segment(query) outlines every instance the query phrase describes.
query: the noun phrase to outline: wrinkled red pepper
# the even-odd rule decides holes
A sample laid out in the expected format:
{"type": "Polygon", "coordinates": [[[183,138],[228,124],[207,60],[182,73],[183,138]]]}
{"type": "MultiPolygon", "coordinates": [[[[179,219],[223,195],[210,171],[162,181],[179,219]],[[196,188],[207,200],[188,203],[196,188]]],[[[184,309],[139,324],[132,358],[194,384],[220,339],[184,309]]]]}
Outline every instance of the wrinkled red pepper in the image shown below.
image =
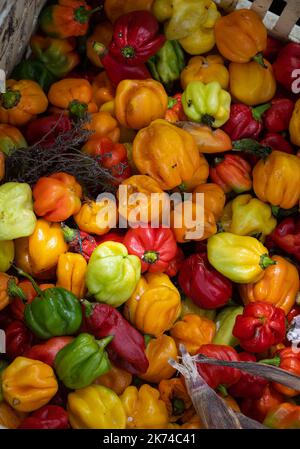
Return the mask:
{"type": "MultiPolygon", "coordinates": [[[[252,375],[245,372],[241,370],[241,376],[238,382],[231,386],[228,391],[231,396],[239,398],[244,398],[259,399],[263,394],[265,388],[269,381],[261,377],[252,375]]],[[[256,362],[256,357],[252,354],[246,352],[242,352],[238,354],[241,361],[252,362],[256,362]]]]}
{"type": "Polygon", "coordinates": [[[281,151],[289,154],[293,154],[294,152],[292,145],[280,134],[279,134],[272,132],[270,132],[266,134],[260,142],[260,144],[266,147],[270,147],[273,151],[281,151]]]}
{"type": "Polygon", "coordinates": [[[270,36],[268,36],[267,39],[267,46],[263,53],[264,58],[268,60],[269,62],[273,62],[279,52],[282,48],[283,47],[283,43],[280,41],[270,36]]]}
{"type": "Polygon", "coordinates": [[[232,284],[230,280],[225,277],[212,267],[208,261],[207,255],[203,253],[204,254],[193,254],[184,260],[179,271],[178,280],[179,284],[185,295],[191,298],[194,303],[198,306],[207,309],[213,309],[224,306],[230,299],[232,295],[232,284]]]}
{"type": "Polygon", "coordinates": [[[232,140],[236,140],[244,138],[250,138],[257,139],[260,135],[263,129],[262,117],[265,111],[266,111],[271,107],[270,103],[260,105],[254,108],[240,103],[236,103],[231,105],[230,114],[229,120],[225,124],[222,129],[230,136],[232,140]]]}
{"type": "Polygon", "coordinates": [[[177,245],[174,235],[171,229],[167,228],[152,228],[148,226],[128,230],[125,236],[123,243],[127,248],[129,253],[138,256],[141,261],[142,272],[148,271],[151,272],[163,272],[168,266],[171,261],[176,255],[177,245]]]}
{"type": "Polygon", "coordinates": [[[83,311],[83,325],[82,330],[91,334],[100,339],[109,336],[113,336],[113,339],[107,348],[110,360],[121,368],[135,375],[147,372],[149,364],[148,360],[145,354],[145,344],[143,336],[132,326],[123,317],[120,312],[110,305],[97,303],[89,303],[86,301],[82,303],[83,311]]]}
{"type": "MultiPolygon", "coordinates": [[[[284,46],[279,53],[273,65],[274,74],[277,81],[288,90],[294,93],[298,93],[293,91],[293,83],[298,79],[299,81],[300,75],[299,71],[300,69],[300,43],[293,43],[291,42],[284,46]]],[[[300,82],[296,83],[298,88],[300,87],[300,82]]]]}
{"type": "MultiPolygon", "coordinates": [[[[197,363],[197,368],[199,373],[211,388],[215,389],[221,386],[227,388],[239,381],[241,375],[241,371],[235,368],[224,367],[205,364],[197,363]]],[[[225,345],[207,344],[201,346],[197,352],[197,354],[201,354],[206,356],[220,360],[229,361],[239,361],[239,357],[237,352],[233,347],[225,345]]]]}
{"type": "Polygon", "coordinates": [[[232,334],[239,339],[239,344],[244,350],[255,353],[261,353],[267,350],[272,346],[282,342],[285,338],[286,324],[284,311],[270,303],[258,301],[247,304],[244,309],[243,314],[237,316],[232,334]]]}
{"type": "Polygon", "coordinates": [[[176,122],[177,121],[183,121],[187,120],[187,118],[184,112],[182,102],[182,94],[178,93],[173,96],[169,98],[168,106],[164,119],[172,123],[176,122]]]}
{"type": "Polygon", "coordinates": [[[68,414],[66,410],[59,406],[53,405],[47,405],[35,411],[29,416],[26,417],[18,428],[21,429],[69,429],[68,418],[68,414]]]}
{"type": "Polygon", "coordinates": [[[58,135],[63,134],[71,130],[72,124],[68,116],[61,114],[53,114],[45,117],[37,118],[32,121],[27,125],[25,134],[26,138],[30,145],[36,144],[37,142],[41,142],[41,144],[44,148],[48,148],[52,146],[55,142],[58,135]]]}
{"type": "Polygon", "coordinates": [[[287,98],[275,98],[270,102],[271,106],[263,115],[263,120],[265,129],[269,132],[275,133],[279,133],[288,129],[290,120],[294,109],[294,102],[287,98]]]}
{"type": "Polygon", "coordinates": [[[251,190],[252,185],[251,174],[252,170],[251,166],[245,159],[240,156],[232,154],[226,154],[223,156],[219,156],[214,159],[214,165],[211,166],[209,172],[211,180],[222,188],[225,193],[229,193],[232,190],[237,193],[242,193],[246,191],[251,190]]]}
{"type": "Polygon", "coordinates": [[[185,257],[183,252],[181,248],[177,246],[177,248],[175,256],[170,262],[165,272],[169,277],[173,277],[177,275],[180,268],[185,257]]]}
{"type": "Polygon", "coordinates": [[[66,224],[62,223],[62,228],[65,241],[68,243],[70,252],[75,252],[80,254],[84,257],[86,261],[89,261],[91,255],[98,245],[94,237],[87,233],[83,231],[78,231],[80,230],[70,228],[66,224]]]}
{"type": "Polygon", "coordinates": [[[300,262],[300,216],[299,216],[288,217],[281,221],[270,235],[271,242],[272,240],[276,246],[293,256],[300,262]]]}
{"type": "Polygon", "coordinates": [[[25,325],[22,321],[13,321],[5,328],[6,338],[6,352],[8,356],[11,360],[15,359],[17,357],[24,355],[31,347],[33,343],[34,337],[32,333],[25,325]]]}
{"type": "Polygon", "coordinates": [[[54,337],[50,339],[43,343],[38,344],[33,346],[25,353],[26,357],[36,360],[39,360],[51,366],[54,366],[54,360],[57,354],[61,349],[72,341],[74,337],[66,336],[61,337],[54,337]]]}

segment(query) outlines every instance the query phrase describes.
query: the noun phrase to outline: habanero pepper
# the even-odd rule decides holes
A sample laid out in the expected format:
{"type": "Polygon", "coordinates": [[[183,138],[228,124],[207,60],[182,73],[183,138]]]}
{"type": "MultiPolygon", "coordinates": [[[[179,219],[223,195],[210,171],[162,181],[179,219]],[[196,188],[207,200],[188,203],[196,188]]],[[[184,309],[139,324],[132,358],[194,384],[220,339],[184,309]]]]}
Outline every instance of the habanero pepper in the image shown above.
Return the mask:
{"type": "Polygon", "coordinates": [[[284,402],[285,397],[274,389],[270,384],[267,384],[263,392],[262,396],[258,399],[244,398],[240,403],[241,407],[241,411],[247,416],[260,422],[263,422],[266,416],[271,409],[274,408],[284,402]]]}
{"type": "MultiPolygon", "coordinates": [[[[293,154],[294,152],[293,146],[280,134],[271,132],[269,132],[264,135],[262,140],[259,141],[262,146],[269,147],[274,151],[281,151],[286,153],[293,154]]],[[[257,158],[256,163],[258,160],[257,158]]]]}
{"type": "Polygon", "coordinates": [[[217,315],[215,319],[216,328],[216,332],[214,338],[212,342],[219,345],[228,345],[233,347],[238,346],[239,342],[237,338],[233,336],[232,331],[233,330],[236,318],[239,314],[243,313],[243,306],[228,306],[222,309],[217,315]]]}
{"type": "Polygon", "coordinates": [[[252,186],[251,171],[251,167],[249,163],[243,158],[239,156],[232,154],[225,154],[224,156],[216,157],[214,160],[214,165],[210,167],[209,172],[211,180],[222,188],[225,193],[229,193],[232,190],[237,193],[242,193],[251,190],[252,186]]]}
{"type": "Polygon", "coordinates": [[[270,237],[277,247],[278,247],[289,254],[295,257],[300,262],[300,216],[296,215],[298,216],[288,217],[280,222],[271,234],[270,237]]]}
{"type": "Polygon", "coordinates": [[[260,105],[253,108],[244,104],[239,103],[231,104],[230,112],[230,116],[228,120],[223,127],[223,130],[234,140],[245,138],[250,138],[257,139],[260,135],[262,133],[263,127],[262,117],[265,111],[269,109],[271,105],[267,103],[267,104],[260,105]]]}
{"type": "MultiPolygon", "coordinates": [[[[24,312],[26,303],[31,303],[37,295],[37,293],[29,280],[22,280],[18,285],[18,291],[14,285],[13,287],[14,297],[9,306],[9,309],[13,318],[20,321],[24,321],[24,312]]],[[[40,284],[39,286],[42,291],[50,287],[54,287],[54,284],[40,284]]]]}
{"type": "Polygon", "coordinates": [[[67,242],[69,247],[69,251],[81,254],[85,259],[88,262],[93,252],[97,248],[98,244],[95,238],[91,235],[86,232],[75,229],[70,228],[64,223],[61,224],[65,241],[67,242]]]}
{"type": "Polygon", "coordinates": [[[15,359],[17,357],[24,355],[31,347],[33,342],[34,336],[32,333],[25,325],[22,321],[13,321],[7,326],[5,330],[6,338],[6,353],[11,360],[15,359]]]}
{"type": "Polygon", "coordinates": [[[263,423],[264,425],[273,429],[300,429],[300,406],[295,404],[287,403],[289,402],[284,402],[273,409],[268,413],[263,423]]]}
{"type": "Polygon", "coordinates": [[[275,133],[279,133],[288,129],[290,120],[293,112],[294,106],[294,102],[288,98],[276,98],[270,101],[270,106],[263,115],[263,119],[264,127],[268,132],[275,133]]]}
{"type": "Polygon", "coordinates": [[[178,245],[177,248],[174,258],[170,261],[168,266],[165,272],[169,277],[173,277],[177,275],[179,271],[183,261],[185,258],[184,254],[182,250],[178,245]]]}
{"type": "Polygon", "coordinates": [[[24,137],[17,127],[12,126],[7,124],[0,124],[0,151],[6,155],[10,155],[14,150],[27,147],[27,143],[24,137]]]}
{"type": "Polygon", "coordinates": [[[288,90],[292,92],[292,86],[296,79],[292,73],[300,67],[300,44],[291,42],[284,46],[280,51],[273,65],[274,74],[277,81],[288,90]]]}
{"type": "Polygon", "coordinates": [[[28,349],[25,354],[26,357],[36,360],[39,360],[53,367],[54,365],[54,360],[57,354],[61,349],[72,341],[73,341],[73,337],[69,336],[63,336],[61,337],[54,337],[50,339],[43,343],[37,344],[28,349]]]}
{"type": "Polygon", "coordinates": [[[18,429],[67,429],[69,428],[67,411],[61,407],[56,405],[45,405],[45,406],[35,411],[29,416],[24,419],[19,426],[18,429]]]}

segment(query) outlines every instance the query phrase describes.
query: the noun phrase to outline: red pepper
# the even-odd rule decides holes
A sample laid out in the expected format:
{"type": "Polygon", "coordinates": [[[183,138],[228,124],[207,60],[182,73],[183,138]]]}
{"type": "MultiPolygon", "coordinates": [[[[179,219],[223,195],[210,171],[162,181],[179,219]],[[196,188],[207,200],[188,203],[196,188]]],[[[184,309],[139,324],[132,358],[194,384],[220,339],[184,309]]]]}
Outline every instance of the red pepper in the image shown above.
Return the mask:
{"type": "Polygon", "coordinates": [[[171,229],[167,228],[152,228],[148,226],[128,230],[125,236],[123,243],[127,248],[129,253],[138,256],[141,261],[142,272],[148,271],[151,272],[163,272],[168,266],[171,261],[176,255],[177,245],[174,235],[171,229]]]}
{"type": "Polygon", "coordinates": [[[282,48],[283,47],[283,43],[280,41],[270,36],[268,36],[267,39],[267,46],[263,53],[264,58],[271,62],[273,62],[279,52],[282,48]]]}
{"type": "Polygon", "coordinates": [[[35,119],[28,124],[26,130],[26,138],[30,145],[34,144],[41,141],[43,147],[48,148],[52,146],[55,142],[58,135],[65,133],[71,130],[72,124],[69,118],[65,115],[55,114],[35,119]]]}
{"type": "Polygon", "coordinates": [[[13,360],[16,357],[24,355],[25,352],[29,350],[32,345],[34,337],[30,330],[28,329],[22,321],[13,321],[5,328],[6,338],[6,352],[9,358],[13,360]]]}
{"type": "Polygon", "coordinates": [[[165,35],[159,34],[159,24],[155,17],[148,11],[134,11],[123,15],[115,22],[114,27],[113,37],[109,47],[109,52],[112,57],[124,64],[131,66],[137,66],[144,63],[152,56],[158,52],[165,42],[165,35]]]}
{"type": "Polygon", "coordinates": [[[251,190],[252,185],[251,174],[252,171],[251,166],[246,160],[241,157],[237,155],[231,154],[226,154],[223,156],[219,156],[214,159],[214,166],[210,166],[210,177],[212,181],[217,184],[222,188],[225,193],[229,193],[232,190],[237,193],[242,193],[246,191],[251,190]]]}
{"type": "Polygon", "coordinates": [[[86,261],[89,261],[91,255],[98,245],[94,237],[87,233],[83,231],[78,231],[80,230],[70,228],[63,223],[62,228],[64,236],[65,241],[68,243],[70,251],[82,254],[86,261]]]}
{"type": "Polygon", "coordinates": [[[174,97],[169,97],[168,107],[164,118],[168,121],[172,123],[176,122],[177,121],[183,121],[187,120],[187,118],[184,112],[182,102],[182,94],[178,93],[173,96],[174,97]]]}
{"type": "MultiPolygon", "coordinates": [[[[231,386],[228,391],[230,395],[239,398],[244,398],[259,399],[263,394],[265,388],[269,381],[261,377],[252,375],[245,372],[241,370],[241,376],[238,382],[231,386]]],[[[252,354],[245,352],[240,352],[239,355],[239,359],[242,361],[256,362],[256,357],[252,354]]]]}
{"type": "Polygon", "coordinates": [[[258,421],[263,422],[268,412],[274,407],[275,407],[285,401],[285,397],[278,392],[268,384],[265,388],[261,397],[257,399],[246,398],[241,401],[240,405],[242,413],[249,417],[258,421]]]}
{"type": "MultiPolygon", "coordinates": [[[[241,371],[235,368],[223,367],[205,364],[197,363],[197,368],[199,373],[211,388],[220,388],[220,386],[227,388],[239,381],[241,375],[241,371]]],[[[214,358],[219,360],[230,361],[239,361],[239,357],[237,352],[233,347],[225,345],[207,344],[201,346],[197,352],[197,354],[202,354],[208,357],[214,358]]]]}
{"type": "MultiPolygon", "coordinates": [[[[291,42],[284,46],[279,53],[273,65],[274,74],[277,81],[288,90],[294,93],[293,90],[293,84],[300,76],[299,72],[300,66],[300,43],[293,43],[291,42]],[[298,73],[294,73],[298,70],[298,73]]],[[[300,84],[296,82],[298,88],[300,84]]]]}
{"type": "Polygon", "coordinates": [[[56,355],[61,349],[72,341],[74,337],[66,336],[61,337],[54,337],[50,339],[43,343],[32,346],[26,353],[25,356],[32,359],[41,361],[48,364],[48,365],[53,366],[56,355]]]}
{"type": "Polygon", "coordinates": [[[47,405],[35,411],[29,416],[24,419],[21,424],[18,428],[21,429],[69,429],[68,418],[68,414],[66,410],[59,406],[53,405],[47,405]]]}
{"type": "Polygon", "coordinates": [[[178,280],[179,284],[185,295],[191,298],[194,303],[201,308],[210,309],[221,307],[228,303],[232,295],[232,284],[230,280],[226,278],[211,266],[208,260],[207,255],[203,253],[204,254],[193,254],[183,261],[179,273],[178,280]]]}
{"type": "Polygon", "coordinates": [[[233,335],[239,339],[239,344],[244,350],[255,353],[261,353],[267,350],[272,346],[280,343],[285,339],[286,325],[284,311],[270,303],[258,301],[247,304],[244,309],[243,314],[237,316],[233,330],[233,335]]]}
{"type": "Polygon", "coordinates": [[[148,360],[145,354],[145,344],[143,336],[132,326],[123,317],[120,312],[110,305],[90,303],[86,301],[82,304],[83,310],[83,331],[91,334],[100,339],[109,336],[113,336],[113,339],[107,348],[110,360],[116,365],[125,370],[135,375],[147,372],[149,364],[148,360]]]}
{"type": "Polygon", "coordinates": [[[110,232],[102,236],[96,236],[96,240],[97,244],[98,245],[104,242],[108,241],[112,241],[116,242],[123,243],[125,235],[117,232],[110,232]]]}
{"type": "Polygon", "coordinates": [[[268,132],[260,142],[260,144],[266,147],[270,147],[273,151],[281,151],[286,153],[293,154],[294,150],[291,144],[280,134],[274,133],[275,132],[270,132],[269,134],[268,132]]]}
{"type": "Polygon", "coordinates": [[[270,103],[265,104],[252,108],[246,105],[237,103],[231,105],[230,114],[229,120],[225,124],[222,129],[230,136],[232,140],[236,140],[244,138],[250,138],[257,139],[261,133],[263,129],[262,115],[271,107],[270,103]]]}
{"type": "Polygon", "coordinates": [[[288,217],[281,221],[270,235],[270,239],[273,241],[276,246],[293,256],[300,262],[300,216],[299,216],[288,217]]]}
{"type": "Polygon", "coordinates": [[[5,330],[9,324],[13,321],[13,318],[8,306],[0,311],[0,329],[4,329],[5,330]]]}
{"type": "Polygon", "coordinates": [[[183,252],[181,248],[177,246],[177,248],[175,256],[169,263],[169,264],[165,272],[169,277],[173,277],[177,275],[183,262],[185,257],[183,252]]]}
{"type": "Polygon", "coordinates": [[[294,109],[294,102],[287,98],[276,98],[271,101],[271,106],[264,114],[263,118],[264,126],[268,132],[277,133],[284,131],[288,129],[290,120],[294,109]]]}

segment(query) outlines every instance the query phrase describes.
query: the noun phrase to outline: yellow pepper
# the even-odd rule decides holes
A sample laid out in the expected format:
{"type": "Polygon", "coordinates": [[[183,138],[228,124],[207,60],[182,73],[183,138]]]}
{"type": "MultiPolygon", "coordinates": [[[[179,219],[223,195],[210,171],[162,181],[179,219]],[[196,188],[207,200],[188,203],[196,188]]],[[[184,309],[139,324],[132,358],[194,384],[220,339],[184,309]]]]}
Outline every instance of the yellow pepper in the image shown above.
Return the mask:
{"type": "Polygon", "coordinates": [[[50,269],[56,266],[60,255],[67,251],[68,247],[64,239],[63,233],[60,224],[49,222],[43,219],[38,219],[33,233],[29,238],[28,245],[29,243],[29,255],[32,265],[33,271],[39,273],[50,269]]]}
{"type": "Polygon", "coordinates": [[[165,429],[168,425],[168,413],[166,405],[160,398],[160,394],[158,390],[144,383],[139,390],[134,386],[129,386],[125,391],[120,398],[121,400],[127,416],[127,428],[144,429],[165,429]]]}
{"type": "Polygon", "coordinates": [[[1,240],[0,243],[0,272],[4,272],[8,271],[12,264],[14,260],[15,249],[14,248],[14,242],[11,240],[1,240]]]}
{"type": "Polygon", "coordinates": [[[181,73],[181,85],[184,90],[190,82],[195,81],[200,81],[206,84],[211,82],[216,81],[220,84],[223,89],[227,89],[229,84],[229,73],[226,67],[225,67],[223,58],[219,55],[210,55],[206,56],[195,56],[191,58],[186,66],[181,73]]]}
{"type": "Polygon", "coordinates": [[[72,253],[68,252],[60,255],[58,261],[56,275],[57,273],[57,281],[56,285],[59,287],[62,287],[72,292],[79,299],[83,298],[86,290],[85,283],[85,279],[87,268],[87,263],[84,257],[80,254],[72,253]]]}
{"type": "Polygon", "coordinates": [[[22,419],[22,417],[17,414],[15,410],[10,407],[7,403],[1,401],[0,406],[0,428],[2,426],[8,429],[17,429],[21,423],[22,419]]]}
{"type": "Polygon", "coordinates": [[[101,385],[91,385],[85,388],[77,390],[69,394],[67,407],[70,423],[73,429],[124,429],[126,426],[126,416],[124,408],[120,399],[114,391],[101,385]]]}
{"type": "Polygon", "coordinates": [[[291,142],[295,145],[300,146],[300,99],[298,99],[295,104],[292,116],[290,120],[289,126],[289,130],[291,142]]]}
{"type": "Polygon", "coordinates": [[[165,334],[163,334],[155,338],[151,338],[146,347],[146,355],[149,362],[149,366],[147,372],[139,377],[144,380],[151,383],[158,383],[162,380],[171,378],[175,373],[176,370],[168,363],[169,358],[176,359],[178,355],[176,344],[173,338],[165,334]]]}
{"type": "Polygon", "coordinates": [[[15,410],[23,412],[30,412],[38,409],[48,403],[56,393],[58,389],[58,384],[52,368],[47,364],[40,361],[24,357],[17,357],[2,373],[2,390],[4,398],[15,410]]]}
{"type": "Polygon", "coordinates": [[[96,379],[92,384],[101,385],[108,388],[114,391],[117,395],[121,395],[125,390],[132,382],[132,375],[128,372],[116,366],[111,363],[111,369],[106,373],[96,379]]]}
{"type": "Polygon", "coordinates": [[[250,194],[238,195],[233,201],[231,201],[225,206],[220,222],[223,230],[235,234],[244,236],[259,235],[261,241],[266,235],[270,234],[277,225],[277,221],[272,214],[272,211],[270,206],[256,198],[253,198],[250,194]]]}
{"type": "MultiPolygon", "coordinates": [[[[74,217],[75,222],[81,231],[98,235],[102,235],[107,233],[112,226],[113,228],[113,223],[111,222],[107,213],[109,206],[106,200],[102,200],[100,201],[88,201],[82,205],[81,209],[74,217]]],[[[110,206],[113,206],[112,202],[110,206]]]]}
{"type": "Polygon", "coordinates": [[[256,238],[245,236],[240,236],[227,232],[221,232],[209,238],[207,246],[208,256],[209,261],[214,268],[222,274],[234,282],[239,283],[248,283],[257,281],[263,276],[264,271],[267,267],[276,263],[276,262],[269,258],[267,249],[256,238]]]}
{"type": "Polygon", "coordinates": [[[125,317],[138,329],[143,333],[153,335],[157,337],[171,328],[181,313],[181,301],[180,294],[167,275],[162,273],[148,273],[140,279],[132,296],[125,304],[124,313],[125,317]]]}

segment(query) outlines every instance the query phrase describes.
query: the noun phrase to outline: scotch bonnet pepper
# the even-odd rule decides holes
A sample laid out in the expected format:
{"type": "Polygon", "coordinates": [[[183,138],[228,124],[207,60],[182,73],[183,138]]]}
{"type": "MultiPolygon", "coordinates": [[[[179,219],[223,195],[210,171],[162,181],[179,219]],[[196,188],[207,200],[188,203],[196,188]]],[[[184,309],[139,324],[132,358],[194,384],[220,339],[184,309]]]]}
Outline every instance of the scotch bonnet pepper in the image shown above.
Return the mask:
{"type": "Polygon", "coordinates": [[[279,223],[270,236],[270,237],[277,247],[278,247],[289,254],[293,255],[296,259],[300,261],[300,216],[295,216],[291,217],[288,217],[279,223]]]}
{"type": "Polygon", "coordinates": [[[0,272],[6,272],[11,266],[14,260],[15,253],[14,242],[11,240],[0,240],[0,272]]]}
{"type": "Polygon", "coordinates": [[[263,422],[264,425],[272,429],[300,429],[300,406],[298,405],[286,402],[283,402],[270,410],[265,418],[263,422]]]}
{"type": "Polygon", "coordinates": [[[17,127],[6,124],[0,124],[0,149],[4,154],[9,155],[15,150],[19,148],[23,148],[27,147],[27,143],[24,137],[17,127]]]}
{"type": "MultiPolygon", "coordinates": [[[[295,349],[292,345],[291,347],[287,347],[280,350],[276,352],[273,359],[265,359],[261,361],[264,363],[279,367],[280,368],[297,376],[299,376],[300,372],[300,356],[299,352],[295,351],[295,349]]],[[[294,397],[298,395],[299,391],[285,386],[279,383],[274,383],[273,381],[272,386],[273,388],[280,393],[288,397],[294,397]]]]}
{"type": "Polygon", "coordinates": [[[300,84],[296,82],[296,79],[299,75],[299,73],[294,74],[300,66],[300,44],[298,43],[290,42],[282,48],[278,54],[273,66],[274,73],[277,81],[288,90],[293,93],[293,83],[296,83],[296,88],[300,84]]]}
{"type": "Polygon", "coordinates": [[[266,111],[263,116],[263,120],[265,129],[269,132],[274,133],[279,133],[288,129],[290,120],[291,119],[294,107],[294,102],[288,98],[274,98],[270,103],[270,107],[266,111]]]}
{"type": "Polygon", "coordinates": [[[196,56],[191,58],[186,66],[182,71],[180,76],[182,88],[185,89],[190,81],[200,81],[206,84],[211,82],[216,81],[220,84],[223,89],[227,89],[229,82],[229,73],[226,67],[225,67],[223,58],[219,55],[210,55],[206,56],[196,56]]]}
{"type": "Polygon", "coordinates": [[[238,338],[234,337],[232,333],[235,323],[236,318],[238,315],[243,313],[243,306],[227,306],[219,312],[215,319],[216,329],[216,333],[213,340],[213,343],[219,345],[228,345],[234,347],[238,345],[238,338]]]}
{"type": "Polygon", "coordinates": [[[56,284],[58,287],[62,287],[71,292],[80,300],[84,295],[86,290],[85,282],[85,278],[87,269],[87,263],[84,257],[80,254],[76,254],[68,252],[60,255],[58,261],[56,275],[57,273],[57,280],[56,284]]]}
{"type": "Polygon", "coordinates": [[[211,178],[213,182],[220,186],[225,193],[229,193],[232,190],[237,193],[241,193],[246,191],[251,190],[252,186],[251,171],[251,166],[243,157],[232,154],[226,154],[223,156],[219,156],[214,159],[214,165],[210,167],[209,173],[211,178]]]}
{"type": "Polygon", "coordinates": [[[21,423],[18,429],[66,429],[69,427],[68,420],[68,415],[66,411],[62,407],[55,405],[46,405],[38,410],[34,411],[31,415],[25,418],[21,423]]]}
{"type": "Polygon", "coordinates": [[[22,321],[16,321],[11,322],[5,329],[6,339],[6,352],[9,358],[12,360],[19,356],[25,355],[25,354],[32,345],[33,341],[33,336],[32,332],[28,329],[22,321]]]}
{"type": "Polygon", "coordinates": [[[64,222],[62,225],[62,229],[65,241],[68,243],[69,250],[73,252],[81,254],[88,263],[91,255],[98,245],[96,239],[91,235],[86,232],[75,229],[69,228],[64,222]]]}
{"type": "Polygon", "coordinates": [[[56,114],[54,114],[41,117],[39,117],[31,121],[26,127],[26,138],[31,145],[36,143],[42,140],[44,148],[50,148],[54,144],[56,139],[58,135],[65,133],[71,130],[72,124],[68,116],[56,114]]]}
{"type": "Polygon", "coordinates": [[[263,129],[262,114],[270,108],[270,104],[266,104],[262,105],[252,108],[244,104],[239,103],[231,104],[230,115],[229,120],[224,124],[223,128],[226,133],[234,140],[245,138],[250,138],[257,139],[262,132],[263,129]]]}

